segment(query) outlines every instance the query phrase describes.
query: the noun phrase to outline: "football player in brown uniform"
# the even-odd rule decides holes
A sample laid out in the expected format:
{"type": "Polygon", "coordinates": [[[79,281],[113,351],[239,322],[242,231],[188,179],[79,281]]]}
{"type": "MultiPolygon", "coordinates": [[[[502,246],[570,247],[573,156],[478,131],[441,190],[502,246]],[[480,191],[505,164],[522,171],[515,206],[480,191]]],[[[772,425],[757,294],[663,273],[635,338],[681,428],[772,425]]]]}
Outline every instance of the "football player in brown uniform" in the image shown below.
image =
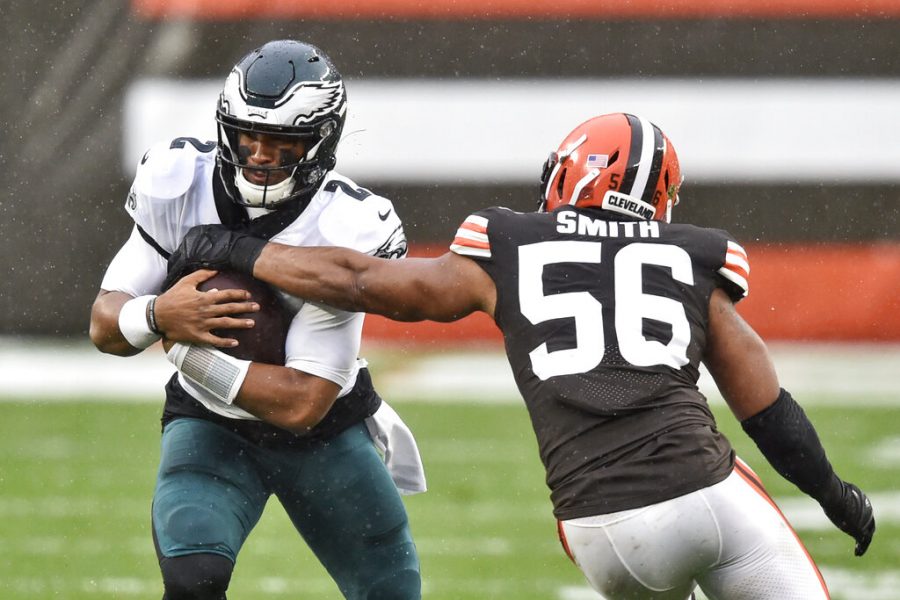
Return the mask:
{"type": "Polygon", "coordinates": [[[343,249],[299,248],[251,240],[213,225],[191,230],[170,264],[170,269],[247,265],[254,276],[295,295],[349,310],[373,312],[399,320],[453,321],[479,310],[491,315],[503,334],[509,362],[534,426],[563,546],[596,590],[607,598],[686,599],[698,585],[710,598],[804,600],[829,598],[825,583],[808,553],[751,469],[739,459],[720,431],[697,384],[700,364],[705,364],[734,415],[778,472],[819,503],[833,523],[856,540],[856,555],[865,553],[875,529],[872,507],[863,491],[835,475],[811,421],[780,383],[764,342],[735,310],[734,304],[747,294],[750,268],[745,250],[725,231],[669,222],[682,180],[676,152],[664,132],[645,119],[619,112],[590,119],[573,130],[545,163],[541,184],[541,208],[535,213],[519,213],[496,207],[476,212],[463,222],[449,252],[438,258],[387,261],[343,249]]]}

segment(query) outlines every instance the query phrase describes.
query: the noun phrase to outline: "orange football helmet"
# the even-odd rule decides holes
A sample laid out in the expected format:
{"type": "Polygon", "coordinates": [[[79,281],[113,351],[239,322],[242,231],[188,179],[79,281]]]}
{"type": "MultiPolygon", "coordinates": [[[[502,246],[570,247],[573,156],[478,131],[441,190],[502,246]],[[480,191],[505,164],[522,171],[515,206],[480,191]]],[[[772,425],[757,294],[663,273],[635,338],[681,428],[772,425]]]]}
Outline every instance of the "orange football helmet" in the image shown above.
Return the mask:
{"type": "Polygon", "coordinates": [[[678,192],[683,180],[676,152],[666,135],[655,125],[645,119],[624,113],[613,113],[592,118],[576,127],[563,141],[557,150],[551,153],[543,168],[541,179],[541,210],[551,211],[561,206],[596,207],[649,220],[670,221],[672,207],[678,203],[678,192]]]}

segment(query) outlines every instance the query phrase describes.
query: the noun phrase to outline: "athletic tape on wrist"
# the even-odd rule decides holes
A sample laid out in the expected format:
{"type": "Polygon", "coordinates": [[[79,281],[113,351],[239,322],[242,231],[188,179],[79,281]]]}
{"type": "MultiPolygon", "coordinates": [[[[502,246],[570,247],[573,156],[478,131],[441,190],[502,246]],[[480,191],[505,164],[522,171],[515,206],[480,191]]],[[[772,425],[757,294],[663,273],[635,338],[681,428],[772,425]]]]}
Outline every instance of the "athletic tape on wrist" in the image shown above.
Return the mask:
{"type": "Polygon", "coordinates": [[[125,339],[135,348],[145,349],[160,339],[161,335],[153,331],[148,320],[148,305],[156,299],[156,295],[144,295],[127,301],[122,307],[119,313],[118,320],[119,329],[125,339]]]}
{"type": "Polygon", "coordinates": [[[232,404],[237,395],[250,367],[251,361],[236,359],[210,346],[176,343],[167,352],[167,357],[185,377],[204,389],[226,404],[232,404]]]}

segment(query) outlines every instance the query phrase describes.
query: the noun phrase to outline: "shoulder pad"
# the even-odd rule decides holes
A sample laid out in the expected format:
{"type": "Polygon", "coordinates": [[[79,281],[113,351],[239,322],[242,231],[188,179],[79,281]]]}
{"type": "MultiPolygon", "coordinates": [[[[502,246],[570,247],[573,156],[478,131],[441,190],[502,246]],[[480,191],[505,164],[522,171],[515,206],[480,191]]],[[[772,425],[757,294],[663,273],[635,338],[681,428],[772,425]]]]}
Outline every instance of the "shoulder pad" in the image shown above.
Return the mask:
{"type": "Polygon", "coordinates": [[[715,255],[712,267],[721,278],[722,287],[735,303],[749,294],[749,281],[750,267],[747,254],[743,247],[737,243],[731,234],[726,231],[718,229],[706,229],[707,234],[715,241],[715,255]]]}
{"type": "Polygon", "coordinates": [[[319,218],[319,228],[322,234],[330,244],[354,249],[367,254],[387,258],[399,258],[405,256],[407,251],[407,243],[401,220],[397,214],[391,201],[355,184],[352,180],[332,172],[331,176],[322,187],[319,193],[329,195],[323,198],[325,205],[319,218]]]}
{"type": "Polygon", "coordinates": [[[726,288],[726,290],[735,302],[749,294],[749,277],[750,269],[749,262],[746,251],[740,245],[733,241],[727,239],[726,246],[726,251],[724,264],[717,272],[732,285],[726,288]]]}
{"type": "Polygon", "coordinates": [[[199,160],[208,159],[208,155],[215,149],[215,144],[209,143],[204,144],[191,138],[179,138],[173,141],[157,143],[146,152],[138,165],[133,188],[139,194],[153,198],[170,199],[184,194],[192,184],[199,160]]]}
{"type": "Polygon", "coordinates": [[[140,163],[125,205],[126,211],[146,236],[152,239],[156,246],[170,252],[174,250],[183,235],[190,226],[215,217],[214,206],[211,200],[212,196],[211,186],[200,186],[192,193],[192,187],[200,171],[206,171],[212,160],[214,144],[203,144],[191,138],[179,138],[173,141],[156,144],[145,154],[140,163]]]}
{"type": "Polygon", "coordinates": [[[490,240],[488,231],[492,219],[502,218],[502,215],[519,214],[504,207],[491,207],[471,213],[459,227],[453,241],[450,246],[450,250],[457,254],[474,258],[491,258],[490,240]]]}

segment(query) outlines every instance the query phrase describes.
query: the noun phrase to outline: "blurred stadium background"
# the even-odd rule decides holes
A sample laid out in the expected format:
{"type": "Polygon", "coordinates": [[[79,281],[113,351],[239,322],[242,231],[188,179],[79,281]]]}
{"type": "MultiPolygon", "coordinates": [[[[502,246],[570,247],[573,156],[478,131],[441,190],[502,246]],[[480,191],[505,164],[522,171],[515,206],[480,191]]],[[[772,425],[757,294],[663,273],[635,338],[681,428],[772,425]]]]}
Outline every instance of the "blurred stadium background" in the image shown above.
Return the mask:
{"type": "MultiPolygon", "coordinates": [[[[895,0],[546,0],[348,0],[323,4],[299,0],[68,0],[52,3],[4,0],[0,28],[0,163],[6,176],[0,207],[0,248],[5,286],[0,298],[0,453],[0,594],[4,598],[157,598],[160,592],[147,521],[158,443],[159,382],[169,368],[157,351],[129,361],[100,356],[85,343],[89,307],[108,261],[131,228],[122,208],[136,161],[153,141],[187,135],[211,139],[215,96],[231,65],[249,49],[274,38],[293,37],[316,43],[331,56],[347,80],[351,110],[338,168],[396,202],[415,255],[441,253],[461,220],[472,210],[498,204],[525,211],[534,208],[540,163],[571,127],[592,114],[622,110],[642,113],[673,138],[687,178],[675,219],[728,229],[747,246],[753,266],[752,293],[739,310],[772,344],[784,383],[808,406],[836,465],[874,495],[880,533],[866,558],[852,560],[849,541],[829,527],[817,509],[767,469],[705,383],[725,431],[767,482],[819,562],[836,598],[900,599],[900,381],[900,3],[895,0]]],[[[408,499],[429,598],[593,598],[559,549],[533,438],[500,353],[499,338],[489,321],[474,316],[457,325],[399,325],[369,317],[364,341],[377,383],[415,429],[429,471],[430,493],[408,499]]],[[[338,596],[274,503],[242,556],[233,584],[235,598],[338,596]]]]}

